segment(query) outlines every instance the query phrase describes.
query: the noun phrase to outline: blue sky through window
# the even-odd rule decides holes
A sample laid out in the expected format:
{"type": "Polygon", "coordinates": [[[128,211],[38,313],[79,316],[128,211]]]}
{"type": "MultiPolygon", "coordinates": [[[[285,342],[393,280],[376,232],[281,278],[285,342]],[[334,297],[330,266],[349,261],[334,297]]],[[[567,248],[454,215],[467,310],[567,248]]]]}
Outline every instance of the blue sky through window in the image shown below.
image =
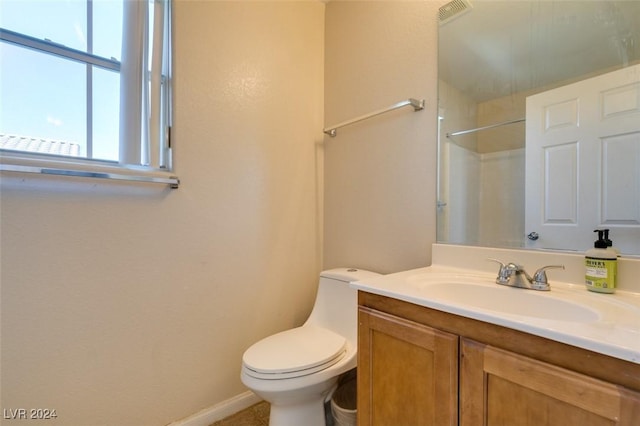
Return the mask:
{"type": "MultiPolygon", "coordinates": [[[[87,156],[87,65],[82,63],[21,47],[5,42],[0,42],[0,94],[0,133],[65,141],[80,144],[82,156],[87,156]]],[[[0,27],[41,39],[46,39],[68,47],[119,61],[121,57],[122,23],[122,0],[93,0],[93,21],[91,26],[87,21],[87,0],[0,0],[0,27]],[[93,28],[93,49],[90,48],[90,28],[93,28]]],[[[119,116],[119,73],[92,66],[92,120],[93,158],[118,160],[119,116]]]]}

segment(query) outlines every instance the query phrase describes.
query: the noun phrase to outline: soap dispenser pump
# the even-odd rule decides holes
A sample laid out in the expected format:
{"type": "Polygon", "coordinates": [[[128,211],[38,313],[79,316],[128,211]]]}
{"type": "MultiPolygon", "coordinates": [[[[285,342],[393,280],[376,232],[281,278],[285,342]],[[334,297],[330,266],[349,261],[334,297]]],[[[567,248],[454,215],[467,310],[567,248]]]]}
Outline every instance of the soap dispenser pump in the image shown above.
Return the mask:
{"type": "Polygon", "coordinates": [[[594,247],[585,253],[585,284],[588,290],[603,293],[614,293],[616,288],[617,268],[617,255],[615,251],[609,248],[609,245],[605,236],[605,230],[595,230],[598,234],[598,239],[594,243],[594,247]]]}
{"type": "Polygon", "coordinates": [[[617,257],[620,257],[620,252],[617,248],[613,246],[613,242],[609,237],[609,229],[605,229],[603,230],[604,234],[604,240],[607,244],[608,250],[612,250],[616,253],[617,257]]]}

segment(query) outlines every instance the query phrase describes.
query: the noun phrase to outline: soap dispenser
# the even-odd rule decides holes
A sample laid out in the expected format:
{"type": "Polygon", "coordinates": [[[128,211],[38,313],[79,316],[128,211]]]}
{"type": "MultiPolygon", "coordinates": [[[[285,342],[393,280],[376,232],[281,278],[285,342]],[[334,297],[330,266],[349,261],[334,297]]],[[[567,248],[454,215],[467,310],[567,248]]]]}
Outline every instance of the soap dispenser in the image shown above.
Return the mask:
{"type": "Polygon", "coordinates": [[[604,236],[604,230],[595,230],[598,234],[598,239],[594,243],[594,247],[585,253],[585,283],[588,290],[603,293],[614,293],[616,288],[617,268],[617,255],[615,251],[610,248],[604,236]]]}

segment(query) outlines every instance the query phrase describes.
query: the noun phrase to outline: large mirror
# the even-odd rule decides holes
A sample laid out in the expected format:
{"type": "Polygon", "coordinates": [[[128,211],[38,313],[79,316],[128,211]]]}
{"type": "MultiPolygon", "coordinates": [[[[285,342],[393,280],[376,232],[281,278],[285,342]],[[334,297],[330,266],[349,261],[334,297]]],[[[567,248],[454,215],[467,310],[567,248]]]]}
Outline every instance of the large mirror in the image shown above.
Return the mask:
{"type": "Polygon", "coordinates": [[[609,229],[614,245],[624,255],[640,255],[640,1],[585,1],[541,0],[525,1],[455,0],[440,9],[439,44],[439,114],[438,241],[445,243],[502,247],[583,251],[593,246],[595,229],[609,229]]]}

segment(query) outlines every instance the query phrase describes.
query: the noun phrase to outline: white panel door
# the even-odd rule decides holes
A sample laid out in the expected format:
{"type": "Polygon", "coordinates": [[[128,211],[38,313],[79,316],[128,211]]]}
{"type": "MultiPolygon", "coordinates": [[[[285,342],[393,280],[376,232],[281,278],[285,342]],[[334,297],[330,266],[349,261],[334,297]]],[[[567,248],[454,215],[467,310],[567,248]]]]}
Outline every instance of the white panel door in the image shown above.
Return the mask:
{"type": "Polygon", "coordinates": [[[640,64],[528,97],[526,109],[526,177],[525,234],[537,233],[539,238],[535,240],[526,239],[528,247],[556,249],[574,249],[585,250],[593,246],[595,228],[611,228],[610,238],[623,253],[640,253],[640,64]]]}

